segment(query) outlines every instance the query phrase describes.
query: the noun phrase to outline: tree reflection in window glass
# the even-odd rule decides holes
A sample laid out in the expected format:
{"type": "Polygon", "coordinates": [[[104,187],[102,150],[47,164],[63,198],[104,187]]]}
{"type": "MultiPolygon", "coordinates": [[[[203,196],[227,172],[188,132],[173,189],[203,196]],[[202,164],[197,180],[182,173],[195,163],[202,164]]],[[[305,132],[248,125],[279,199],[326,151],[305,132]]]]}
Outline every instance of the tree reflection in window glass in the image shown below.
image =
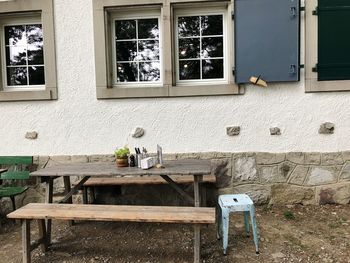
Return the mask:
{"type": "Polygon", "coordinates": [[[5,39],[5,53],[7,85],[9,87],[24,86],[41,85],[45,85],[44,63],[43,46],[43,32],[41,24],[33,24],[29,25],[13,25],[4,27],[5,39]]]}
{"type": "Polygon", "coordinates": [[[178,37],[178,60],[179,64],[178,76],[179,80],[197,80],[224,79],[224,46],[223,23],[223,15],[206,15],[204,16],[182,16],[178,17],[177,25],[178,37]]]}
{"type": "Polygon", "coordinates": [[[131,82],[160,82],[160,66],[159,27],[159,23],[158,18],[144,18],[146,19],[122,20],[116,20],[115,23],[116,58],[116,63],[117,67],[116,72],[116,83],[131,82]]]}

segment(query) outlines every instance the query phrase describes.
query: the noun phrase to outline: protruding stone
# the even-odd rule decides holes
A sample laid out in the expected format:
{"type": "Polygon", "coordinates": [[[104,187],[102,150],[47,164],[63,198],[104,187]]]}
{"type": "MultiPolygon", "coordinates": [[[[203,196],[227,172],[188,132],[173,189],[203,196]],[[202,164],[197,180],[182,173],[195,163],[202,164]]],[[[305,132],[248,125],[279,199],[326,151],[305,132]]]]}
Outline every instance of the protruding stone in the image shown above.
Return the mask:
{"type": "Polygon", "coordinates": [[[318,202],[320,205],[329,204],[341,204],[346,205],[350,203],[350,183],[345,183],[341,184],[338,184],[323,186],[317,188],[317,193],[318,202]]]}
{"type": "Polygon", "coordinates": [[[280,128],[276,127],[271,127],[270,130],[270,135],[281,135],[281,131],[280,128]]]}
{"type": "Polygon", "coordinates": [[[276,205],[297,204],[301,204],[305,205],[310,204],[314,204],[315,202],[315,192],[314,188],[308,187],[302,187],[293,185],[285,184],[276,184],[271,187],[271,197],[270,204],[276,205]]]}
{"type": "Polygon", "coordinates": [[[132,137],[137,138],[139,138],[143,136],[145,132],[145,131],[144,129],[140,127],[136,127],[133,131],[132,133],[132,137]]]}
{"type": "Polygon", "coordinates": [[[27,132],[25,136],[26,139],[34,140],[38,138],[38,133],[35,131],[31,131],[33,132],[27,132]]]}
{"type": "Polygon", "coordinates": [[[252,199],[255,204],[264,204],[268,203],[269,200],[271,195],[271,191],[270,186],[266,185],[250,184],[246,185],[242,185],[234,186],[232,190],[233,195],[234,194],[242,194],[242,193],[246,194],[252,199]]]}
{"type": "Polygon", "coordinates": [[[259,172],[262,184],[263,183],[282,183],[287,181],[287,177],[281,173],[278,165],[273,165],[275,166],[263,166],[259,168],[259,172]]]}
{"type": "Polygon", "coordinates": [[[322,153],[322,165],[340,165],[344,163],[341,152],[334,152],[330,153],[322,153]]]}
{"type": "Polygon", "coordinates": [[[333,166],[334,167],[312,167],[308,178],[306,182],[306,185],[321,185],[325,184],[334,183],[337,181],[338,174],[341,168],[337,167],[333,166]]]}
{"type": "Polygon", "coordinates": [[[226,132],[228,136],[236,136],[240,134],[240,130],[241,130],[240,126],[229,126],[231,127],[226,127],[226,132]]]}
{"type": "Polygon", "coordinates": [[[235,183],[237,182],[258,181],[258,176],[257,172],[256,161],[254,157],[240,157],[234,159],[234,168],[233,179],[235,183]]]}
{"type": "Polygon", "coordinates": [[[334,123],[326,122],[322,124],[321,124],[318,132],[320,133],[318,134],[333,134],[334,132],[335,127],[334,123]]]}
{"type": "Polygon", "coordinates": [[[304,153],[300,152],[290,152],[286,154],[286,159],[291,162],[298,164],[304,164],[304,161],[305,157],[304,153]]]}

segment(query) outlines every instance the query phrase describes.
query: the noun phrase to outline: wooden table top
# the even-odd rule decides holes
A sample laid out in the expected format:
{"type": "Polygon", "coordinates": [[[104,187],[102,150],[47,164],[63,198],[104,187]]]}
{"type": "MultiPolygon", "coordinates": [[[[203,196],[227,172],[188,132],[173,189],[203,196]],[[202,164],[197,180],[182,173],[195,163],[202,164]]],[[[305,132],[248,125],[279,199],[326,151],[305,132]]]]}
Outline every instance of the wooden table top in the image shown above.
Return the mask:
{"type": "Polygon", "coordinates": [[[41,169],[30,174],[32,176],[41,177],[46,176],[50,177],[65,176],[80,176],[103,177],[123,176],[154,175],[204,175],[211,174],[211,165],[210,160],[178,160],[174,161],[168,161],[164,162],[164,168],[153,168],[145,170],[135,167],[125,167],[121,168],[117,167],[115,163],[83,163],[61,164],[41,169]]]}

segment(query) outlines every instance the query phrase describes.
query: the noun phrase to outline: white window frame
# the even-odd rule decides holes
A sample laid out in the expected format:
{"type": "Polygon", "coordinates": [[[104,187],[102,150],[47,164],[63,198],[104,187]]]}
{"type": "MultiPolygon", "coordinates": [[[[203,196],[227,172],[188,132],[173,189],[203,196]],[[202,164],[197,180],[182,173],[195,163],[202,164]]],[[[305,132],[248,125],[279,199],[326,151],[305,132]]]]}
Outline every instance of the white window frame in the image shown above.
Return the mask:
{"type": "MultiPolygon", "coordinates": [[[[37,24],[42,24],[40,17],[36,18],[32,17],[25,18],[27,19],[19,18],[12,18],[1,21],[0,30],[0,34],[1,43],[0,41],[1,49],[1,60],[3,81],[2,85],[4,91],[12,92],[19,91],[32,91],[45,90],[45,85],[28,85],[8,86],[7,81],[7,72],[6,57],[5,26],[17,26],[37,24]]],[[[43,45],[45,45],[45,37],[43,33],[43,45]]],[[[45,67],[45,57],[43,66],[45,67]]],[[[29,68],[27,64],[26,63],[26,67],[29,68]]],[[[35,66],[34,64],[30,66],[35,66]]]]}
{"type": "MultiPolygon", "coordinates": [[[[229,84],[228,76],[229,64],[230,59],[228,57],[228,44],[227,37],[228,33],[227,24],[227,8],[217,7],[213,7],[208,10],[208,8],[191,8],[191,10],[187,9],[180,9],[176,10],[175,21],[175,31],[174,42],[175,51],[174,49],[175,64],[176,86],[182,86],[205,85],[212,85],[229,84]],[[180,71],[179,64],[179,57],[178,53],[179,49],[178,17],[195,16],[205,16],[207,15],[222,15],[223,17],[223,72],[223,78],[217,79],[202,79],[184,80],[180,80],[179,75],[180,71]]],[[[200,54],[200,63],[202,63],[202,54],[200,54]]],[[[202,77],[202,70],[200,73],[202,77]]],[[[202,39],[202,36],[199,37],[202,39]]],[[[200,68],[202,69],[202,65],[200,68]]],[[[200,43],[201,46],[201,40],[200,43]]]]}
{"type": "MultiPolygon", "coordinates": [[[[112,71],[113,69],[112,78],[112,85],[117,88],[137,88],[144,87],[142,88],[153,87],[163,87],[163,47],[161,15],[160,9],[154,9],[156,10],[134,11],[128,11],[112,13],[111,18],[111,33],[112,59],[112,71]],[[145,81],[123,82],[117,82],[117,64],[116,43],[115,26],[115,22],[119,20],[149,19],[154,18],[158,19],[159,33],[159,37],[158,39],[159,43],[159,47],[160,81],[145,81]]],[[[138,41],[138,37],[137,35],[135,40],[138,41]]]]}

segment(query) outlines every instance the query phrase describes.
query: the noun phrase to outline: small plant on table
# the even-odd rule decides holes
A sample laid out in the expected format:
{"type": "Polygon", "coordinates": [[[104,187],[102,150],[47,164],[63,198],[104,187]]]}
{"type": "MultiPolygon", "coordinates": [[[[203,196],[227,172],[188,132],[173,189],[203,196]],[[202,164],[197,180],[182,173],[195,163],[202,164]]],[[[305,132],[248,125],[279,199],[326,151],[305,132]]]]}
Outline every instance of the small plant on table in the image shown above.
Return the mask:
{"type": "Polygon", "coordinates": [[[126,147],[118,148],[114,153],[116,158],[116,162],[118,167],[128,167],[128,156],[130,153],[130,152],[129,148],[125,146],[126,147]]]}

